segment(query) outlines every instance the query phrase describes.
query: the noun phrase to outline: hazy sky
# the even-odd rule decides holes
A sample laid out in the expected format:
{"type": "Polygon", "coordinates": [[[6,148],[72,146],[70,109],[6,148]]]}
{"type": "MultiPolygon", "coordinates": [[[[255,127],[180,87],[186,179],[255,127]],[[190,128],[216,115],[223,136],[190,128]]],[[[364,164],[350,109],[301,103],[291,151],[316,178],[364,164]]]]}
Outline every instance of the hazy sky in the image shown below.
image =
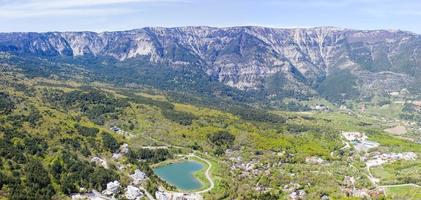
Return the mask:
{"type": "Polygon", "coordinates": [[[299,27],[332,26],[360,29],[401,29],[421,33],[421,0],[416,0],[0,0],[0,32],[25,31],[76,31],[81,30],[100,31],[133,29],[148,26],[162,26],[166,27],[200,25],[223,27],[229,26],[252,25],[275,27],[299,27]]]}

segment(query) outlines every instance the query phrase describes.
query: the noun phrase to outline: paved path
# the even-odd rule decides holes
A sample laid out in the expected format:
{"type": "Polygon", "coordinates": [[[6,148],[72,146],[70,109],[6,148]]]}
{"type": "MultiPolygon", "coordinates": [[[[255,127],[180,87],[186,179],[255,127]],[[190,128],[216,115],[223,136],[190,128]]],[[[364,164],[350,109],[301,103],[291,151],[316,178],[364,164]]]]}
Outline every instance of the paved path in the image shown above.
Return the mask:
{"type": "Polygon", "coordinates": [[[92,190],[92,193],[90,193],[94,195],[89,197],[91,197],[95,199],[106,200],[113,200],[116,198],[110,198],[101,194],[101,193],[96,190],[92,190]]]}
{"type": "Polygon", "coordinates": [[[144,188],[140,186],[139,189],[143,191],[145,193],[149,200],[154,200],[156,199],[152,196],[154,195],[152,195],[144,188]]]}
{"type": "Polygon", "coordinates": [[[211,191],[214,187],[214,182],[210,176],[210,170],[212,166],[211,162],[205,159],[193,154],[190,154],[189,157],[194,157],[208,164],[208,168],[206,170],[205,175],[208,180],[210,183],[210,187],[201,191],[195,192],[199,194],[205,193],[211,191]]]}
{"type": "Polygon", "coordinates": [[[391,185],[387,185],[377,186],[383,188],[398,187],[409,186],[421,188],[421,186],[416,184],[410,183],[408,184],[403,184],[391,185]]]}
{"type": "Polygon", "coordinates": [[[168,149],[168,146],[143,146],[139,148],[146,149],[152,149],[150,150],[157,149],[168,149]]]}
{"type": "MultiPolygon", "coordinates": [[[[158,144],[160,143],[162,145],[158,145],[159,148],[166,148],[164,147],[168,148],[169,147],[181,149],[187,149],[187,147],[180,146],[169,144],[167,143],[154,138],[153,137],[149,135],[139,134],[139,136],[150,140],[158,144]]],[[[151,146],[146,146],[149,147],[153,147],[151,146]]]]}
{"type": "MultiPolygon", "coordinates": [[[[421,188],[421,186],[420,185],[409,183],[411,184],[401,184],[393,185],[389,185],[377,186],[380,188],[384,188],[384,189],[396,187],[400,187],[409,186],[414,187],[421,188]]],[[[387,190],[384,190],[384,194],[387,198],[387,190]]]]}
{"type": "Polygon", "coordinates": [[[379,186],[376,184],[380,181],[377,177],[376,179],[372,174],[369,166],[366,167],[368,174],[368,176],[367,176],[373,185],[376,187],[379,186]]]}

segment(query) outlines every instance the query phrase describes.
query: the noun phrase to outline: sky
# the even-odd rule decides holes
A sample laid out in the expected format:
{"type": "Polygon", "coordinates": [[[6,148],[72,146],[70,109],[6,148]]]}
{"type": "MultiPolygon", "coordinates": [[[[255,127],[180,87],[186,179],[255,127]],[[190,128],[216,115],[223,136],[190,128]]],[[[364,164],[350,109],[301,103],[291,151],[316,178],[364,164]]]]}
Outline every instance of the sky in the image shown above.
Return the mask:
{"type": "Polygon", "coordinates": [[[280,28],[331,26],[354,29],[397,29],[421,33],[421,0],[416,0],[0,0],[0,32],[37,32],[60,31],[93,31],[100,32],[104,31],[127,30],[151,26],[169,27],[184,26],[209,26],[220,27],[253,25],[280,28]]]}

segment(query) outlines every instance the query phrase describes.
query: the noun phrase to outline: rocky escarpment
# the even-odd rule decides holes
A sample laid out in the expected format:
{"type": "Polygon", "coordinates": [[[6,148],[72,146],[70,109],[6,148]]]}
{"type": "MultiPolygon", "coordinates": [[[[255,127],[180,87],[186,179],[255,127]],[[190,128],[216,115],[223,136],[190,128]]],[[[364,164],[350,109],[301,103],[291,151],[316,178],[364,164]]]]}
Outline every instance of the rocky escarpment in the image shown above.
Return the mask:
{"type": "Polygon", "coordinates": [[[182,66],[187,66],[194,70],[198,68],[206,72],[208,76],[229,86],[244,90],[257,90],[264,89],[271,93],[282,90],[304,91],[308,93],[316,93],[316,88],[329,76],[334,76],[337,71],[348,70],[359,79],[365,79],[357,82],[363,88],[368,88],[375,84],[376,89],[387,90],[387,84],[382,84],[389,78],[395,83],[397,79],[406,79],[405,86],[411,85],[411,80],[416,78],[421,72],[421,39],[419,35],[402,31],[391,31],[381,30],[369,31],[351,30],[327,27],[300,29],[282,29],[258,27],[236,27],[224,28],[202,27],[181,27],[177,28],[146,28],[128,31],[95,33],[91,32],[16,33],[0,33],[0,51],[46,56],[108,56],[122,61],[142,57],[152,63],[163,64],[176,68],[182,66]],[[391,72],[386,76],[381,72],[391,72]]]}

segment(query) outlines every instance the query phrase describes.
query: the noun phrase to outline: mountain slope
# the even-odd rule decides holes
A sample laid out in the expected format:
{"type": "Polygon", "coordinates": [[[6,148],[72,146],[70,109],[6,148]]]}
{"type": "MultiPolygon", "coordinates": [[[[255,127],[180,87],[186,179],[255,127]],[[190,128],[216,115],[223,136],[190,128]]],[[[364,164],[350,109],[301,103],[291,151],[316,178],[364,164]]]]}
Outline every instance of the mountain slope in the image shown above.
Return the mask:
{"type": "MultiPolygon", "coordinates": [[[[153,65],[162,65],[177,69],[182,68],[189,71],[201,71],[210,80],[218,81],[228,86],[247,91],[263,91],[266,97],[274,98],[295,95],[313,96],[327,93],[318,89],[331,87],[320,87],[325,80],[336,80],[335,75],[350,72],[352,82],[346,81],[350,88],[357,88],[358,92],[348,96],[352,98],[377,92],[390,92],[413,86],[421,71],[421,37],[415,34],[401,31],[388,31],[384,30],[364,31],[325,27],[302,29],[281,29],[258,27],[237,27],[223,28],[201,27],[181,27],[177,28],[146,28],[128,31],[96,33],[91,32],[13,33],[0,33],[0,51],[46,57],[112,57],[121,62],[136,59],[141,59],[153,65]]],[[[342,95],[335,91],[326,92],[335,96],[330,99],[336,100],[342,95]]],[[[341,84],[341,82],[335,81],[328,84],[341,84]]]]}

